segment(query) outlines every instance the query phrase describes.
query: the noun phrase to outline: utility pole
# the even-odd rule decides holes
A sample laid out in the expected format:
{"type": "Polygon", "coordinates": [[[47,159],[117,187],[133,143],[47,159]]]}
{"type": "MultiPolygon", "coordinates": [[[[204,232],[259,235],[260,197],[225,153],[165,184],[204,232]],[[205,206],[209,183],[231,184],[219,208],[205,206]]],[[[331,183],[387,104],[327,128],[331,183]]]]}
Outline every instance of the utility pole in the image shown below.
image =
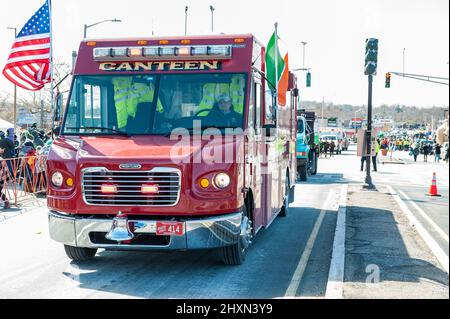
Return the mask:
{"type": "Polygon", "coordinates": [[[322,105],[322,115],[321,113],[322,120],[324,117],[324,107],[325,101],[324,103],[324,98],[323,96],[322,105]]]}
{"type": "Polygon", "coordinates": [[[368,114],[367,129],[366,142],[367,146],[366,157],[366,177],[365,181],[366,185],[364,187],[371,190],[376,189],[372,182],[371,174],[372,146],[372,100],[373,78],[377,73],[378,51],[379,43],[378,39],[370,38],[366,40],[365,70],[364,74],[368,76],[368,114]]]}
{"type": "Polygon", "coordinates": [[[188,6],[185,6],[185,37],[187,34],[187,27],[188,11],[188,6]]]}
{"type": "Polygon", "coordinates": [[[77,55],[77,51],[72,51],[72,72],[74,72],[76,63],[77,55]]]}
{"type": "Polygon", "coordinates": [[[371,176],[370,172],[371,168],[371,161],[372,157],[371,154],[371,150],[372,144],[371,146],[372,138],[372,99],[373,77],[374,76],[370,75],[368,77],[369,81],[368,98],[368,112],[367,135],[367,155],[366,166],[366,176],[365,183],[367,184],[367,188],[369,189],[373,189],[374,187],[371,176]]]}
{"type": "Polygon", "coordinates": [[[214,33],[214,13],[215,9],[211,4],[210,6],[211,13],[212,23],[212,33],[214,33]]]}
{"type": "Polygon", "coordinates": [[[407,49],[403,48],[403,76],[405,76],[405,50],[407,49]]]}
{"type": "Polygon", "coordinates": [[[44,99],[41,94],[40,103],[40,126],[42,130],[44,127],[44,99]]]}

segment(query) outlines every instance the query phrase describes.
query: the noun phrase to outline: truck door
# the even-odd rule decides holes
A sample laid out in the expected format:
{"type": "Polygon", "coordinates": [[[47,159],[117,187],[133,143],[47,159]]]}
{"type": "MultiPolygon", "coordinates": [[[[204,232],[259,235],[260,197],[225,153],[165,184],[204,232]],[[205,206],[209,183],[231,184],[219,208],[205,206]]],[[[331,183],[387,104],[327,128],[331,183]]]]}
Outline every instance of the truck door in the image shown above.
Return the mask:
{"type": "MultiPolygon", "coordinates": [[[[274,133],[270,138],[264,137],[266,170],[264,175],[265,179],[266,213],[266,225],[269,225],[273,220],[281,205],[281,201],[280,197],[282,180],[281,175],[281,171],[283,167],[281,159],[283,155],[284,144],[283,145],[279,135],[280,130],[276,128],[274,133]]],[[[265,125],[273,124],[280,125],[276,123],[276,113],[273,103],[273,93],[269,90],[265,90],[264,110],[263,115],[265,125]]]]}
{"type": "Polygon", "coordinates": [[[263,202],[265,197],[263,194],[263,178],[262,171],[263,159],[262,157],[264,149],[263,133],[262,128],[262,88],[259,79],[255,78],[252,84],[252,98],[254,102],[253,123],[248,123],[253,125],[253,129],[249,129],[250,134],[249,137],[249,143],[254,145],[252,150],[251,148],[252,156],[252,163],[251,167],[252,173],[253,193],[255,206],[254,215],[255,230],[264,225],[265,225],[265,206],[263,202]]]}

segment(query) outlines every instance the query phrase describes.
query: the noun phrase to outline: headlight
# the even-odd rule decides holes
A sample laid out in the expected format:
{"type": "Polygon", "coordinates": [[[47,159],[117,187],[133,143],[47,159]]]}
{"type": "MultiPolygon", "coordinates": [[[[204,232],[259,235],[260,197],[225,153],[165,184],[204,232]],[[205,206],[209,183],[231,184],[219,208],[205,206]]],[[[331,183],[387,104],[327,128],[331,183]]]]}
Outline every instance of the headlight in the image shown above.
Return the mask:
{"type": "Polygon", "coordinates": [[[214,183],[217,188],[223,189],[229,186],[231,180],[229,175],[225,173],[220,173],[216,175],[214,179],[214,183]]]}
{"type": "Polygon", "coordinates": [[[51,178],[52,184],[57,187],[61,187],[63,183],[63,177],[61,173],[59,172],[54,172],[51,178]]]}

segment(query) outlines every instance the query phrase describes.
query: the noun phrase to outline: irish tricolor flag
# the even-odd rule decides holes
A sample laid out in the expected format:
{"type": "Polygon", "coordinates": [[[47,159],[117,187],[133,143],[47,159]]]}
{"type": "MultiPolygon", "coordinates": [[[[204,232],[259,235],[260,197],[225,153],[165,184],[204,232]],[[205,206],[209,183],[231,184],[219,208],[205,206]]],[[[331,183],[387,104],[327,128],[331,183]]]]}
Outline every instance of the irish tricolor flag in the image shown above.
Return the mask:
{"type": "Polygon", "coordinates": [[[279,52],[277,36],[275,31],[271,38],[267,47],[266,56],[266,62],[267,78],[270,86],[272,90],[276,90],[278,95],[278,104],[281,106],[286,106],[286,93],[288,89],[289,75],[289,71],[288,54],[285,55],[284,60],[279,52]]]}

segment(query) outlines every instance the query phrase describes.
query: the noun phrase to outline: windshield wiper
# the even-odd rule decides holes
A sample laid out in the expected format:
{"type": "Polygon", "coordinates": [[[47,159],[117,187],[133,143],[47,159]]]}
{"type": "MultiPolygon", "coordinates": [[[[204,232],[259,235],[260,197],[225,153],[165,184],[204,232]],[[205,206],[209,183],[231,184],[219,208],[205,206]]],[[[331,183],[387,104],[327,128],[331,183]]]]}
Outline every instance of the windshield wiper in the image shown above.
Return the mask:
{"type": "Polygon", "coordinates": [[[102,130],[109,130],[109,131],[117,133],[119,135],[128,137],[130,136],[128,133],[118,130],[106,127],[82,127],[80,128],[70,127],[65,129],[72,130],[83,130],[81,129],[93,130],[97,129],[102,130]]]}

